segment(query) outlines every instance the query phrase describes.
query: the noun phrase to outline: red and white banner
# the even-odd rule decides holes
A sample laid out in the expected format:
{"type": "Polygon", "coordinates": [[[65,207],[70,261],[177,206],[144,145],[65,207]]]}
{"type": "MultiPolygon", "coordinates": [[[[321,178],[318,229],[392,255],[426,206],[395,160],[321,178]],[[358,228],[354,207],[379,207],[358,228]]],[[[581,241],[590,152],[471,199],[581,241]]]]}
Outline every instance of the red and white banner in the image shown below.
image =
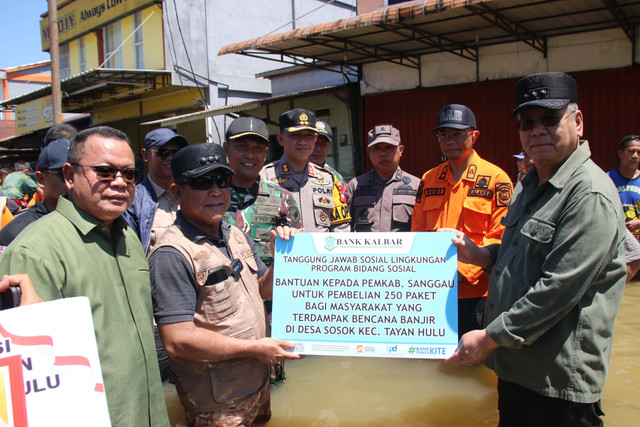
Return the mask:
{"type": "Polygon", "coordinates": [[[53,301],[7,310],[0,312],[0,426],[32,427],[58,425],[71,426],[109,426],[110,422],[100,366],[89,300],[84,296],[53,301]]]}

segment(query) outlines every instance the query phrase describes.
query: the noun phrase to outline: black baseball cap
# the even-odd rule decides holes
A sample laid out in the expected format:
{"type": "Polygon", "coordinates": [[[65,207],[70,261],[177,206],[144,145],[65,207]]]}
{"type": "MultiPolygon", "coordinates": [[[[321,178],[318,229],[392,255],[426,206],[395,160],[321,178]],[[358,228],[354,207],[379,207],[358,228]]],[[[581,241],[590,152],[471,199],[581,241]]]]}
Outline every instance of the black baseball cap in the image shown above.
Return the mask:
{"type": "Polygon", "coordinates": [[[162,146],[171,141],[175,141],[179,143],[183,147],[187,146],[188,142],[186,138],[176,133],[172,130],[167,128],[158,128],[147,133],[144,140],[144,146],[146,150],[153,146],[162,146]]]}
{"type": "Polygon", "coordinates": [[[60,169],[67,162],[67,158],[70,142],[70,140],[66,138],[65,138],[52,141],[43,148],[38,158],[37,165],[37,171],[43,171],[51,169],[60,169]]]}
{"type": "Polygon", "coordinates": [[[577,84],[574,78],[567,74],[562,72],[548,72],[533,74],[523,78],[516,83],[515,90],[515,103],[516,107],[510,116],[513,117],[525,108],[534,107],[540,107],[555,110],[560,110],[566,107],[569,103],[578,101],[577,84]]]}
{"type": "Polygon", "coordinates": [[[199,143],[189,145],[181,149],[172,157],[171,164],[171,169],[175,181],[182,177],[191,178],[199,177],[212,171],[221,171],[222,173],[234,175],[236,174],[228,165],[225,152],[222,146],[212,143],[199,143]]]}
{"type": "Polygon", "coordinates": [[[318,135],[326,137],[330,142],[332,142],[333,134],[332,130],[328,123],[325,122],[321,120],[317,120],[316,123],[316,127],[318,135]]]}
{"type": "Polygon", "coordinates": [[[472,111],[466,106],[459,104],[449,104],[441,109],[437,118],[437,126],[431,130],[434,131],[441,128],[466,129],[469,128],[477,129],[476,120],[472,111]]]}
{"type": "Polygon", "coordinates": [[[295,132],[306,129],[317,133],[316,124],[316,118],[313,112],[303,109],[292,109],[280,115],[279,119],[280,131],[295,132]]]}
{"type": "Polygon", "coordinates": [[[232,122],[227,129],[225,136],[227,141],[249,136],[254,136],[263,141],[269,144],[269,134],[267,126],[262,120],[254,117],[240,117],[232,122]]]}

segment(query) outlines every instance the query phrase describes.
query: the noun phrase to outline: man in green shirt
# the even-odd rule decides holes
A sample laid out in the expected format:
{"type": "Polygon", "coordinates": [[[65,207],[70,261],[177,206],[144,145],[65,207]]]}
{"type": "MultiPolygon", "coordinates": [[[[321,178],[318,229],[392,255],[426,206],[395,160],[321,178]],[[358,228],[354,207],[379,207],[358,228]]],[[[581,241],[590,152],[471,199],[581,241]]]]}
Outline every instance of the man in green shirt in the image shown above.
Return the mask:
{"type": "Polygon", "coordinates": [[[139,240],[121,216],[133,199],[135,180],[134,158],[127,136],[116,129],[103,126],[88,129],[79,133],[70,144],[67,163],[63,167],[63,173],[70,198],[60,198],[56,210],[30,225],[13,241],[0,258],[0,274],[28,273],[38,294],[44,301],[86,295],[90,300],[110,419],[113,426],[169,426],[154,344],[148,263],[139,240]]]}
{"type": "Polygon", "coordinates": [[[32,197],[35,193],[42,194],[42,190],[38,186],[33,177],[26,174],[32,170],[28,162],[17,162],[15,166],[15,172],[12,173],[6,176],[2,184],[2,189],[10,199],[19,201],[23,200],[25,196],[32,197]]]}
{"type": "Polygon", "coordinates": [[[516,107],[512,115],[517,115],[522,146],[535,164],[517,187],[502,222],[506,227],[500,244],[478,247],[460,231],[452,241],[458,246],[459,260],[486,268],[491,274],[485,313],[486,327],[463,335],[456,351],[446,360],[450,363],[470,365],[484,361],[498,376],[500,426],[602,426],[600,400],[607,374],[616,316],[623,293],[626,273],[623,243],[626,233],[623,214],[615,187],[604,172],[590,160],[589,143],[580,140],[584,126],[583,116],[577,105],[577,86],[575,80],[563,72],[533,74],[520,80],[516,86],[516,107]]]}

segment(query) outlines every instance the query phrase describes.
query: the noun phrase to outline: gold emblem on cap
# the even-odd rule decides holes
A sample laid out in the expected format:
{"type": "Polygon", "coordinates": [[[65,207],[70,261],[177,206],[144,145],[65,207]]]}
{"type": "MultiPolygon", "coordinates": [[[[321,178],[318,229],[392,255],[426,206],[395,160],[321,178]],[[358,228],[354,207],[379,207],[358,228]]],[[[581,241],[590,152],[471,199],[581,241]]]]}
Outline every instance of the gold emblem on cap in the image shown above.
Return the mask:
{"type": "Polygon", "coordinates": [[[308,120],[308,116],[304,112],[300,114],[299,119],[299,120],[303,121],[307,121],[308,120]]]}

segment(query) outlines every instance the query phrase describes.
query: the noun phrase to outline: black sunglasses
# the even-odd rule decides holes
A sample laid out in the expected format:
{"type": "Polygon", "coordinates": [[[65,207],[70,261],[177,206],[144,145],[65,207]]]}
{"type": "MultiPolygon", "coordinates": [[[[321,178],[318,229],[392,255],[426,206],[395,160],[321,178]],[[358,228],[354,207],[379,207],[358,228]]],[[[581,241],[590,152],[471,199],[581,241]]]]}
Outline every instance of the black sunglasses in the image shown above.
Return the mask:
{"type": "Polygon", "coordinates": [[[120,169],[113,166],[100,165],[96,166],[88,165],[83,165],[75,163],[71,164],[75,166],[88,167],[95,173],[97,177],[100,181],[114,181],[118,172],[120,173],[124,181],[128,183],[135,183],[136,168],[128,168],[120,169]]]}
{"type": "Polygon", "coordinates": [[[516,126],[522,131],[531,131],[535,126],[536,122],[540,122],[545,128],[548,128],[556,126],[560,123],[567,117],[568,117],[575,112],[572,112],[568,114],[556,115],[543,115],[537,119],[531,118],[527,118],[516,121],[516,126]]]}
{"type": "Polygon", "coordinates": [[[149,151],[155,152],[157,156],[161,159],[166,159],[171,156],[175,155],[179,150],[180,149],[170,148],[166,148],[160,147],[156,149],[150,149],[149,151]]]}
{"type": "Polygon", "coordinates": [[[183,182],[187,183],[193,190],[208,190],[212,187],[214,183],[220,188],[226,188],[230,186],[231,180],[231,175],[227,174],[222,175],[205,175],[198,177],[185,179],[183,182]]]}

